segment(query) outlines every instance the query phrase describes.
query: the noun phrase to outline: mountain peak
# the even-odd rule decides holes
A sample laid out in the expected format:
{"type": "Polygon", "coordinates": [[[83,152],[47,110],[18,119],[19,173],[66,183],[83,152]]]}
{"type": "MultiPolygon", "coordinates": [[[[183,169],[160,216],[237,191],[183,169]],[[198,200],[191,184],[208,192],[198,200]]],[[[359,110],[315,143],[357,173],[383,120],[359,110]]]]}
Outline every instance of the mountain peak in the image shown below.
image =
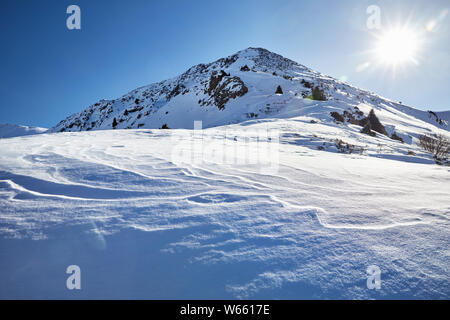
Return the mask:
{"type": "Polygon", "coordinates": [[[381,110],[394,109],[410,114],[432,124],[447,128],[447,121],[437,121],[428,113],[410,108],[383,98],[374,94],[354,87],[310,69],[296,62],[263,48],[250,47],[234,54],[207,64],[202,63],[192,67],[182,74],[172,79],[166,80],[136,89],[115,100],[101,100],[82,111],[69,117],[50,129],[50,132],[85,131],[103,129],[172,128],[192,128],[195,120],[202,120],[204,127],[218,126],[255,119],[304,115],[314,115],[325,121],[334,121],[330,114],[336,112],[348,116],[351,121],[372,109],[381,110]],[[320,93],[320,99],[314,98],[314,90],[320,93]],[[365,111],[358,110],[360,105],[365,111]]]}
{"type": "Polygon", "coordinates": [[[273,73],[275,71],[284,71],[295,66],[300,67],[303,71],[309,69],[296,62],[281,55],[263,48],[259,47],[249,47],[249,48],[239,51],[235,54],[227,57],[229,59],[235,59],[239,66],[243,61],[247,60],[252,64],[254,68],[263,70],[266,69],[271,69],[273,73]]]}
{"type": "Polygon", "coordinates": [[[241,50],[236,53],[238,55],[255,55],[272,54],[277,54],[269,50],[261,47],[248,47],[248,48],[241,50]]]}

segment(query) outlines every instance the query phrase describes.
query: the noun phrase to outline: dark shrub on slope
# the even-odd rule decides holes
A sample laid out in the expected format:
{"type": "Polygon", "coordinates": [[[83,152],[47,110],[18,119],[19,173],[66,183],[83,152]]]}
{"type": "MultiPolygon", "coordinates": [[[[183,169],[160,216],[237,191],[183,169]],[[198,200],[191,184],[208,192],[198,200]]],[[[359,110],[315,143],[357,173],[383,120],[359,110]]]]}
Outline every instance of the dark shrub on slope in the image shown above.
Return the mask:
{"type": "Polygon", "coordinates": [[[301,82],[302,83],[304,87],[311,89],[314,87],[313,83],[309,82],[304,79],[302,79],[301,82]]]}
{"type": "Polygon", "coordinates": [[[370,123],[370,129],[377,132],[382,134],[388,136],[388,135],[384,127],[379,120],[375,114],[374,110],[372,109],[369,113],[368,117],[364,118],[365,119],[360,120],[360,125],[364,127],[365,127],[367,123],[370,123]]]}
{"type": "Polygon", "coordinates": [[[423,135],[419,136],[419,145],[425,150],[433,154],[435,159],[447,159],[449,155],[450,151],[450,140],[446,137],[443,134],[433,136],[423,135]]]}
{"type": "Polygon", "coordinates": [[[314,100],[322,101],[326,101],[327,100],[323,90],[320,88],[316,86],[312,91],[312,96],[314,100]]]}
{"type": "Polygon", "coordinates": [[[394,132],[391,136],[391,139],[399,141],[403,143],[404,141],[403,139],[394,132]]]}
{"type": "Polygon", "coordinates": [[[369,112],[368,119],[369,120],[371,127],[371,129],[377,132],[385,135],[388,136],[388,135],[384,127],[379,120],[375,114],[374,110],[373,109],[369,112]]]}
{"type": "Polygon", "coordinates": [[[330,112],[330,115],[338,122],[344,122],[345,120],[343,116],[337,112],[330,112]]]}
{"type": "Polygon", "coordinates": [[[375,135],[376,137],[376,133],[371,130],[371,125],[369,121],[368,120],[361,131],[361,133],[367,134],[374,137],[375,135]]]}
{"type": "Polygon", "coordinates": [[[283,91],[280,85],[279,84],[276,90],[275,94],[283,94],[283,91]]]}

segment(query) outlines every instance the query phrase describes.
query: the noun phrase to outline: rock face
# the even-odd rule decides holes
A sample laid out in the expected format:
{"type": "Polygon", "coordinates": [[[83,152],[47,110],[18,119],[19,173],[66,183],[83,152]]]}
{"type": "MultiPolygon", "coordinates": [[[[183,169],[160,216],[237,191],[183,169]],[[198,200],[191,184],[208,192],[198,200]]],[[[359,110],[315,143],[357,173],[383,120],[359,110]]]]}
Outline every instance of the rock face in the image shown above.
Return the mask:
{"type": "Polygon", "coordinates": [[[248,89],[240,78],[236,76],[231,77],[231,76],[222,70],[218,76],[216,70],[212,74],[209,83],[209,87],[207,91],[210,99],[206,101],[203,101],[202,105],[215,105],[221,110],[225,108],[225,104],[231,99],[235,99],[236,97],[240,97],[247,93],[248,89]]]}
{"type": "MultiPolygon", "coordinates": [[[[359,115],[354,115],[358,105],[365,104],[377,110],[386,106],[414,116],[440,127],[447,128],[447,121],[436,122],[428,113],[400,105],[369,92],[353,87],[333,78],[324,75],[286,58],[262,48],[248,48],[237,53],[208,64],[196,65],[177,77],[136,89],[115,100],[101,100],[84,110],[65,119],[49,130],[49,132],[60,132],[117,129],[160,128],[165,125],[169,128],[184,128],[191,129],[195,120],[203,120],[203,128],[242,122],[250,119],[279,116],[289,109],[301,110],[312,105],[331,107],[322,113],[329,119],[330,111],[335,111],[350,117],[349,122],[357,123],[359,119],[367,116],[370,109],[359,115]],[[312,98],[314,88],[320,88],[321,99],[312,98]],[[282,88],[283,94],[276,94],[278,87],[282,88]]],[[[318,109],[312,113],[318,115],[318,109]]],[[[308,112],[314,111],[310,107],[308,112]]]]}

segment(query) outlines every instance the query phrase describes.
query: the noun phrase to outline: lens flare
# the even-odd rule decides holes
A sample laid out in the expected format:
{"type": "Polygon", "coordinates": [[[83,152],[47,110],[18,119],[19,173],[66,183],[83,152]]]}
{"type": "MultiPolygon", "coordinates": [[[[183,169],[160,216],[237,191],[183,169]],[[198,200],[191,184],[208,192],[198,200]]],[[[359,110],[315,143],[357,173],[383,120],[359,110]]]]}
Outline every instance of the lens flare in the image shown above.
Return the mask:
{"type": "Polygon", "coordinates": [[[438,17],[435,18],[429,21],[426,25],[426,30],[429,32],[435,32],[438,28],[441,23],[445,20],[448,14],[448,9],[442,10],[438,17]]]}
{"type": "Polygon", "coordinates": [[[394,66],[410,62],[417,64],[416,54],[419,48],[419,40],[415,33],[411,30],[406,28],[391,28],[379,37],[375,51],[378,59],[381,63],[394,66]]]}

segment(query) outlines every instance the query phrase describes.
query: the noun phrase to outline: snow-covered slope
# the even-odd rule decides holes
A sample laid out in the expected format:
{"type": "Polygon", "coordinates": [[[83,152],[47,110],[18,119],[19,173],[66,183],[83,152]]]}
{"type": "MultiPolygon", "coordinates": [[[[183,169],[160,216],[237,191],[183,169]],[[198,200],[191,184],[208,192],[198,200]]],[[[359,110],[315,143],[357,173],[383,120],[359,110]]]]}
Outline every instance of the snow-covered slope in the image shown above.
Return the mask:
{"type": "Polygon", "coordinates": [[[83,111],[67,118],[51,129],[51,132],[83,131],[100,129],[125,128],[192,128],[194,120],[203,120],[203,127],[209,127],[237,123],[254,118],[258,119],[310,114],[322,120],[332,121],[331,111],[355,113],[355,108],[361,104],[382,114],[387,125],[396,126],[404,134],[408,134],[407,126],[420,126],[428,128],[428,123],[448,131],[448,121],[442,120],[432,113],[417,110],[383,98],[374,94],[348,85],[340,81],[314,71],[293,61],[261,48],[249,48],[235,54],[208,64],[200,64],[191,68],[180,76],[162,82],[139,88],[115,100],[101,100],[83,111]],[[328,100],[323,102],[313,101],[307,98],[315,86],[322,88],[328,100]],[[284,90],[282,95],[275,94],[278,85],[284,90]]]}
{"type": "MultiPolygon", "coordinates": [[[[450,111],[445,111],[441,112],[435,112],[437,116],[438,117],[434,117],[440,119],[443,121],[447,121],[445,122],[450,123],[450,111]]],[[[439,122],[439,120],[436,121],[439,122]]]]}
{"type": "Polygon", "coordinates": [[[21,136],[39,134],[47,131],[47,129],[38,127],[31,127],[18,125],[10,124],[0,124],[0,138],[7,138],[21,136]]]}
{"type": "MultiPolygon", "coordinates": [[[[358,132],[341,138],[342,126],[311,123],[304,117],[289,119],[274,119],[264,122],[250,122],[204,130],[201,136],[191,130],[112,130],[41,135],[0,140],[0,283],[0,298],[207,298],[264,298],[269,299],[290,298],[450,298],[449,262],[450,224],[450,173],[447,167],[436,165],[416,147],[402,144],[387,138],[375,138],[363,153],[324,152],[314,147],[324,144],[318,137],[350,139],[357,141],[364,136],[358,132]],[[82,290],[67,290],[65,270],[70,264],[81,267],[82,290]],[[373,264],[381,269],[381,289],[368,290],[366,269],[373,264]],[[408,147],[415,152],[414,156],[406,153],[408,147]]],[[[335,143],[327,142],[331,148],[337,151],[335,143]]]]}
{"type": "Polygon", "coordinates": [[[335,298],[450,298],[449,256],[450,230],[450,171],[417,146],[417,135],[440,133],[448,136],[448,113],[425,112],[401,105],[327,77],[263,49],[248,49],[210,64],[196,66],[177,78],[138,89],[115,101],[103,101],[63,121],[49,133],[0,140],[0,298],[120,298],[193,299],[260,298],[264,299],[335,298]],[[387,132],[372,136],[361,132],[361,127],[372,108],[387,132]],[[66,289],[66,269],[70,264],[81,267],[82,290],[66,289]],[[368,289],[368,266],[378,266],[381,271],[381,289],[368,289]],[[309,100],[312,86],[324,89],[328,101],[309,100]],[[202,120],[205,130],[191,130],[195,120],[202,120]],[[165,124],[173,130],[120,128],[160,128],[165,124]],[[284,94],[274,94],[279,84],[284,94]],[[110,130],[115,117],[117,130],[110,130]],[[405,142],[392,139],[394,133],[405,142]]]}

